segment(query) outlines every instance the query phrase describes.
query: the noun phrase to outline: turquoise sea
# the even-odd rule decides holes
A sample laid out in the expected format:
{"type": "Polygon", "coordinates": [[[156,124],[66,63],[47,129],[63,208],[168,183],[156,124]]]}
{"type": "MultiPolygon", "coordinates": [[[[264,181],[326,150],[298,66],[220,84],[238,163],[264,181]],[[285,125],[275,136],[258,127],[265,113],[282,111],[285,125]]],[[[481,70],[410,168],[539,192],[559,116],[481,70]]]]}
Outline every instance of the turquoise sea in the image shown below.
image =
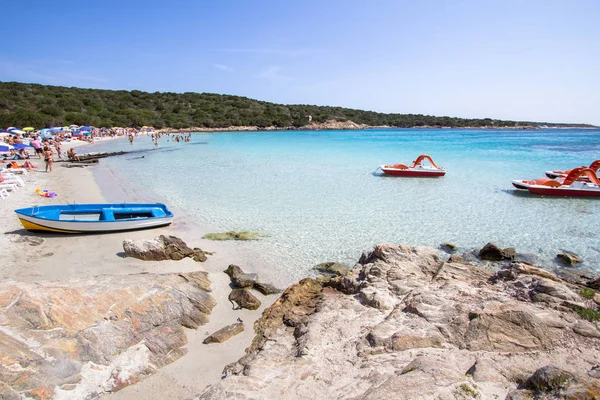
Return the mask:
{"type": "Polygon", "coordinates": [[[192,143],[173,143],[163,137],[157,149],[146,136],[137,137],[132,147],[126,140],[98,143],[90,151],[155,149],[144,153],[102,159],[103,164],[125,177],[141,190],[151,192],[175,209],[182,210],[207,231],[247,230],[263,232],[268,235],[264,240],[240,245],[252,248],[257,257],[253,261],[287,282],[309,275],[311,266],[324,261],[336,261],[353,265],[363,251],[378,243],[439,246],[442,242],[451,242],[466,251],[481,247],[490,241],[534,256],[538,263],[550,269],[556,266],[553,257],[562,250],[573,251],[584,258],[584,267],[600,271],[600,200],[541,197],[516,193],[511,184],[511,179],[531,179],[543,177],[546,169],[562,170],[589,164],[600,157],[600,130],[568,129],[526,130],[379,129],[359,131],[281,131],[206,133],[193,134],[192,143]],[[380,164],[411,162],[424,152],[450,171],[444,178],[392,178],[373,173],[380,164]]]}

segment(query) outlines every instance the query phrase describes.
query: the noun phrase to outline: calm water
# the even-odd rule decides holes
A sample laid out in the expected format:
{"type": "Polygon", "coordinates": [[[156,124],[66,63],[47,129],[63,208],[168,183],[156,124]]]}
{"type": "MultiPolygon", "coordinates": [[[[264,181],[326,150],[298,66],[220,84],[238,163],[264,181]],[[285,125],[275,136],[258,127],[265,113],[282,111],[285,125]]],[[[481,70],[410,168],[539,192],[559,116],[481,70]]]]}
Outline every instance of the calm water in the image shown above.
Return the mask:
{"type": "MultiPolygon", "coordinates": [[[[216,231],[237,230],[261,231],[269,235],[264,241],[249,243],[259,256],[255,261],[289,281],[306,276],[311,266],[324,261],[336,261],[353,264],[363,252],[379,242],[437,246],[444,242],[451,242],[466,249],[479,248],[489,241],[516,248],[518,252],[535,254],[539,261],[551,269],[554,257],[562,248],[582,255],[586,266],[600,270],[600,243],[598,239],[600,220],[600,200],[546,198],[515,194],[510,180],[541,178],[547,169],[567,169],[590,163],[600,157],[600,130],[575,130],[509,131],[387,129],[363,131],[301,131],[194,134],[192,143],[167,143],[163,137],[159,149],[146,153],[142,160],[128,156],[110,158],[102,161],[165,200],[171,206],[183,210],[208,230],[216,231]],[[431,155],[437,164],[449,168],[446,177],[437,179],[383,177],[372,173],[382,163],[412,162],[422,152],[431,155]]],[[[127,140],[99,144],[93,150],[132,150],[127,140]]],[[[150,137],[137,137],[132,149],[153,149],[150,137]]]]}

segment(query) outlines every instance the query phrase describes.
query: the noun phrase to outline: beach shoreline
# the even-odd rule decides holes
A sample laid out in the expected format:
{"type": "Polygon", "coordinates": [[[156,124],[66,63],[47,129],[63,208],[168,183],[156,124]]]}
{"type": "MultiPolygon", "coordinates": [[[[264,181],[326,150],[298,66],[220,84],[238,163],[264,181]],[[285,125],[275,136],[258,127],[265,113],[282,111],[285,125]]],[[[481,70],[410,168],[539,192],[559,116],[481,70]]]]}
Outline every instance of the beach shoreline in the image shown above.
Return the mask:
{"type": "MultiPolygon", "coordinates": [[[[63,168],[61,163],[55,163],[53,173],[45,173],[43,161],[33,157],[32,161],[38,168],[22,176],[26,185],[2,202],[0,217],[6,221],[5,230],[0,240],[0,256],[6,261],[0,268],[0,276],[6,281],[40,282],[45,281],[67,281],[106,275],[124,275],[144,273],[179,273],[205,270],[211,283],[211,294],[218,303],[209,317],[209,322],[195,330],[186,328],[187,340],[185,347],[188,354],[161,368],[153,375],[118,392],[106,394],[117,399],[139,398],[162,399],[167,392],[173,399],[183,399],[200,392],[208,385],[219,381],[224,366],[241,358],[254,337],[253,323],[278,296],[259,296],[263,305],[257,310],[233,310],[228,298],[231,289],[229,277],[223,272],[230,263],[244,267],[243,253],[235,251],[236,244],[221,244],[202,239],[202,229],[177,209],[172,226],[157,229],[98,235],[84,235],[70,236],[48,233],[30,233],[23,229],[13,210],[19,207],[67,203],[100,203],[114,200],[136,202],[158,199],[152,194],[133,189],[121,176],[103,165],[81,168],[63,168]],[[213,252],[203,264],[189,259],[178,261],[143,261],[122,256],[122,240],[127,239],[150,239],[162,234],[180,237],[190,246],[213,252]],[[245,330],[224,343],[206,345],[202,343],[206,336],[225,326],[236,322],[239,317],[245,323],[245,330]],[[56,198],[41,198],[35,192],[36,187],[58,193],[56,198]]],[[[85,142],[68,143],[65,149],[74,145],[83,152],[85,142]]]]}

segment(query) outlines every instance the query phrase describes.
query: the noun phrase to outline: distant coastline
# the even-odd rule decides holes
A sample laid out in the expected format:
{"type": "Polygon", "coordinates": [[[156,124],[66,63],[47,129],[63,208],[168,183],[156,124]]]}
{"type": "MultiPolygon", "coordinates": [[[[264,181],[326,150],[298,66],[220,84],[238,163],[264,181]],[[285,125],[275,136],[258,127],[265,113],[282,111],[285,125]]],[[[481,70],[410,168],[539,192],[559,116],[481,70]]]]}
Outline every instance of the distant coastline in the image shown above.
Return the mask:
{"type": "Polygon", "coordinates": [[[376,126],[364,124],[359,124],[352,121],[338,121],[333,120],[321,123],[311,123],[307,125],[298,127],[291,126],[287,127],[283,127],[271,126],[267,127],[251,126],[234,126],[214,128],[200,127],[178,128],[162,128],[155,131],[161,133],[183,132],[187,133],[194,132],[225,132],[248,131],[291,131],[314,130],[358,130],[381,129],[453,129],[494,130],[534,130],[557,129],[600,129],[598,126],[580,125],[541,126],[532,124],[530,125],[505,126],[467,126],[463,127],[441,126],[423,126],[399,127],[384,125],[376,126]]]}

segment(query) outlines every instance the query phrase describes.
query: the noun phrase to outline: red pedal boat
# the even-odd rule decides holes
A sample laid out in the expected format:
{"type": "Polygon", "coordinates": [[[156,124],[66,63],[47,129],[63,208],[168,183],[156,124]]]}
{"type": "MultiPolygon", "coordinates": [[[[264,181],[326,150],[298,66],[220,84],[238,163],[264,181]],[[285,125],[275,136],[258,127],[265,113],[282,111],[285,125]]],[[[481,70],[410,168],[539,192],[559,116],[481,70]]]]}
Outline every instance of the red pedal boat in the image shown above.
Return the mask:
{"type": "Polygon", "coordinates": [[[393,176],[408,177],[438,177],[446,175],[447,170],[436,165],[430,156],[423,154],[418,157],[410,167],[404,164],[386,165],[381,165],[380,168],[384,174],[393,176]],[[423,165],[423,160],[428,160],[431,165],[423,165]]]}
{"type": "Polygon", "coordinates": [[[585,197],[600,197],[600,179],[596,176],[596,172],[589,168],[583,167],[572,169],[564,179],[560,178],[554,180],[547,178],[543,178],[536,180],[513,180],[512,185],[518,189],[528,190],[531,193],[539,195],[554,196],[585,197]],[[588,181],[581,180],[582,177],[586,177],[588,181]]]}
{"type": "MultiPolygon", "coordinates": [[[[565,171],[559,171],[555,170],[551,171],[545,171],[546,176],[547,176],[552,179],[559,178],[565,178],[573,169],[565,171]]],[[[592,162],[588,168],[594,171],[597,176],[598,171],[600,168],[600,160],[596,160],[592,162]]],[[[587,178],[582,179],[587,181],[587,178]]],[[[582,168],[586,168],[584,167],[579,167],[582,168]]]]}

